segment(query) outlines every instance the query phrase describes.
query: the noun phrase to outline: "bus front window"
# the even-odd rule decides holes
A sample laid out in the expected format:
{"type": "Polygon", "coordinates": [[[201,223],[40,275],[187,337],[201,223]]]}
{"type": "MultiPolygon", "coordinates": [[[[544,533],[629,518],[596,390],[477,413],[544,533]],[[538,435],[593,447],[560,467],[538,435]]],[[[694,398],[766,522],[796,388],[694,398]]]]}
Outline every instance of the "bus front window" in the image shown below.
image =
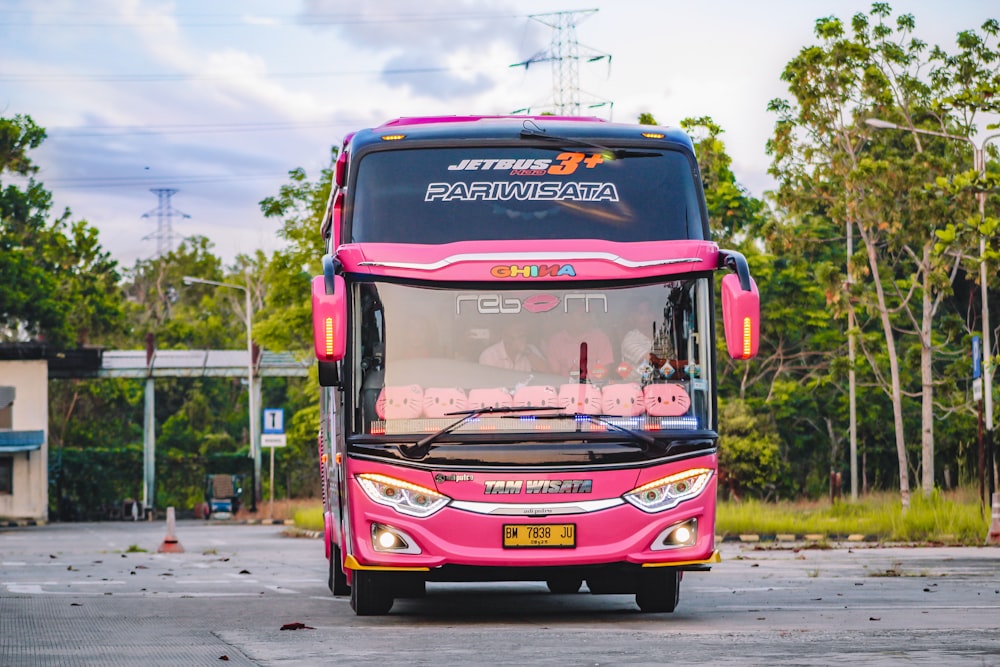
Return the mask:
{"type": "MultiPolygon", "coordinates": [[[[708,279],[700,278],[628,287],[587,290],[495,290],[434,289],[387,283],[357,284],[361,326],[357,336],[361,361],[356,371],[355,432],[374,435],[431,434],[454,420],[457,413],[485,408],[541,407],[570,416],[565,419],[487,416],[468,421],[455,434],[489,431],[579,431],[572,414],[602,416],[633,430],[661,431],[711,428],[710,355],[703,332],[709,332],[708,279]]],[[[586,420],[585,430],[608,430],[598,420],[586,420]]]]}

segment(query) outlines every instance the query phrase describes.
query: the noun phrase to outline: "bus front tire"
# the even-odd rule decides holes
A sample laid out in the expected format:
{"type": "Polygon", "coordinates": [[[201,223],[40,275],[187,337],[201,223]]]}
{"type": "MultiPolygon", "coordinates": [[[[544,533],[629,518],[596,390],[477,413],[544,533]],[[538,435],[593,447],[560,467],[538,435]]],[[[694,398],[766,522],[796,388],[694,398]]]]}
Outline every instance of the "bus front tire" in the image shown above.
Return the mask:
{"type": "Polygon", "coordinates": [[[393,593],[384,577],[378,573],[364,570],[354,570],[351,588],[351,606],[357,616],[371,616],[387,614],[393,605],[393,593]]]}
{"type": "Polygon", "coordinates": [[[636,594],[636,602],[642,612],[649,613],[670,613],[674,611],[679,601],[680,571],[672,568],[653,568],[640,574],[639,587],[636,594]]]}
{"type": "Polygon", "coordinates": [[[347,578],[343,570],[341,552],[338,546],[331,544],[330,552],[328,586],[334,596],[346,596],[351,594],[351,588],[347,582],[347,578]]]}

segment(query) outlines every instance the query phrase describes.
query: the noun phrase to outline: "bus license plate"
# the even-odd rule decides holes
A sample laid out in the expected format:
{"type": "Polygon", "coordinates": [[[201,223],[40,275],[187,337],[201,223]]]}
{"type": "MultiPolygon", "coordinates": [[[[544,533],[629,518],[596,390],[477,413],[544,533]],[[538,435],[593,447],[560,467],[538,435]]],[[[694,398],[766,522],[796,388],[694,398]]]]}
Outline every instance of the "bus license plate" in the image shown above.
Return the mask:
{"type": "Polygon", "coordinates": [[[575,524],[505,524],[503,528],[503,548],[575,548],[575,524]]]}

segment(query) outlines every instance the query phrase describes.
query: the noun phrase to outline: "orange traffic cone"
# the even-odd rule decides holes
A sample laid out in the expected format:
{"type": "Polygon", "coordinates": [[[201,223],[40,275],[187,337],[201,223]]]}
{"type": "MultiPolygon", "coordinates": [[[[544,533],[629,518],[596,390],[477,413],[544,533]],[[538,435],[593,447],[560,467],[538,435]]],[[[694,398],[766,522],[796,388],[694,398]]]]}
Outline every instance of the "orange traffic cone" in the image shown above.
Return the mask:
{"type": "Polygon", "coordinates": [[[992,518],[986,541],[987,544],[1000,544],[1000,493],[992,493],[992,518]]]}
{"type": "Polygon", "coordinates": [[[160,553],[183,553],[184,549],[179,542],[176,536],[175,515],[175,511],[173,507],[168,507],[166,520],[167,528],[166,535],[163,541],[157,551],[160,553]]]}

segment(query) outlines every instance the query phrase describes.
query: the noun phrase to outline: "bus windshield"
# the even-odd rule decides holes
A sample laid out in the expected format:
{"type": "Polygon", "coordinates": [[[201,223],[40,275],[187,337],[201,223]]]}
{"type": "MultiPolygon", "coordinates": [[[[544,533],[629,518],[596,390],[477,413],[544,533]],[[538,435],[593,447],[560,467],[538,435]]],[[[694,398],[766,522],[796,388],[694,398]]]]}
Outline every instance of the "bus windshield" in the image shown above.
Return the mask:
{"type": "Polygon", "coordinates": [[[706,238],[695,164],[683,153],[666,149],[619,152],[617,157],[587,148],[559,148],[520,145],[504,147],[421,148],[370,152],[358,160],[356,180],[348,192],[348,242],[441,244],[459,241],[494,240],[568,239],[584,238],[623,242],[706,238]]]}
{"type": "Polygon", "coordinates": [[[432,288],[381,282],[365,282],[352,285],[356,327],[354,338],[354,433],[370,435],[425,435],[450,426],[465,411],[529,406],[548,408],[536,415],[496,411],[465,420],[449,436],[485,432],[614,431],[616,426],[636,431],[694,430],[712,428],[710,339],[709,280],[702,277],[625,287],[525,290],[432,288]],[[598,416],[605,419],[558,419],[551,412],[598,416]]]}

